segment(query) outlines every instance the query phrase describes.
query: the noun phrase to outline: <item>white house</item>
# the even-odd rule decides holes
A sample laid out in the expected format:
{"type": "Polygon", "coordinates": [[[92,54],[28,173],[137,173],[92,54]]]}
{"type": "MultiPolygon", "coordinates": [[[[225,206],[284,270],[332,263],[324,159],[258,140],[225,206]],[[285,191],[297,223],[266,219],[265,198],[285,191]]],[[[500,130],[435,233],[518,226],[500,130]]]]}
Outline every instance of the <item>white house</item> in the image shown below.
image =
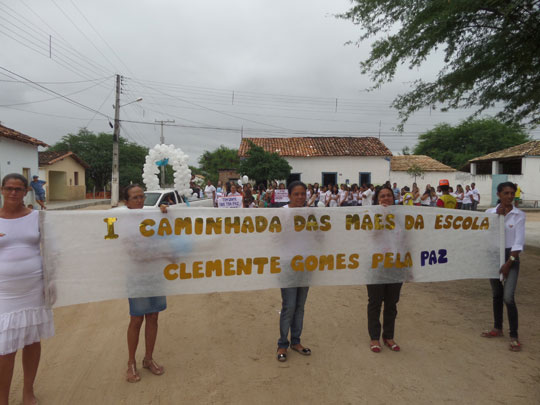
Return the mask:
{"type": "Polygon", "coordinates": [[[449,179],[451,186],[456,187],[455,178],[456,170],[430,157],[423,155],[404,155],[402,156],[393,156],[391,159],[391,168],[390,179],[391,183],[397,183],[399,187],[406,185],[411,186],[414,181],[421,188],[422,192],[427,184],[437,187],[440,179],[449,179]],[[412,168],[417,168],[421,173],[415,176],[407,171],[412,168]]]}
{"type": "Polygon", "coordinates": [[[496,188],[499,183],[509,181],[519,184],[524,193],[521,198],[529,205],[537,206],[540,199],[540,140],[534,140],[528,142],[472,159],[468,163],[466,167],[469,173],[458,172],[460,178],[469,180],[476,183],[482,195],[484,192],[493,206],[496,202],[496,188]]]}
{"type": "MultiPolygon", "coordinates": [[[[39,140],[4,126],[0,124],[0,178],[10,173],[18,173],[24,175],[30,182],[33,175],[39,175],[38,168],[38,146],[47,147],[47,144],[39,140]]],[[[25,199],[25,204],[33,203],[33,193],[30,191],[25,199]]]]}
{"type": "Polygon", "coordinates": [[[392,153],[378,138],[368,137],[292,137],[288,138],[242,138],[238,154],[241,158],[245,158],[250,147],[250,141],[268,152],[275,152],[287,160],[292,168],[291,176],[287,181],[300,180],[305,183],[334,184],[370,184],[381,184],[389,179],[392,153]]]}

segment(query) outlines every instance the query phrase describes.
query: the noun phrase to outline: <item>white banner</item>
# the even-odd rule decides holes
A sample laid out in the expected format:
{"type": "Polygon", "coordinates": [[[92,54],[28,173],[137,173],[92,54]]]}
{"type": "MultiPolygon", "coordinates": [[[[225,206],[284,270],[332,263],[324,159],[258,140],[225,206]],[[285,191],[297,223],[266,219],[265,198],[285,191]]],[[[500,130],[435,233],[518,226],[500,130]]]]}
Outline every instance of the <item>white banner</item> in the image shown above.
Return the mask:
{"type": "Polygon", "coordinates": [[[59,211],[42,211],[42,236],[45,279],[55,287],[57,306],[120,298],[248,290],[298,286],[371,284],[395,282],[421,282],[476,278],[497,278],[503,252],[504,234],[503,219],[494,214],[423,207],[372,207],[272,209],[169,208],[167,215],[155,210],[59,211]]]}
{"type": "Polygon", "coordinates": [[[274,191],[274,201],[277,203],[281,203],[285,202],[285,203],[289,202],[289,198],[288,191],[287,189],[277,189],[275,190],[274,191]]]}
{"type": "Polygon", "coordinates": [[[230,196],[228,197],[219,197],[218,200],[218,207],[221,208],[242,208],[243,204],[242,203],[242,196],[230,196]]]}

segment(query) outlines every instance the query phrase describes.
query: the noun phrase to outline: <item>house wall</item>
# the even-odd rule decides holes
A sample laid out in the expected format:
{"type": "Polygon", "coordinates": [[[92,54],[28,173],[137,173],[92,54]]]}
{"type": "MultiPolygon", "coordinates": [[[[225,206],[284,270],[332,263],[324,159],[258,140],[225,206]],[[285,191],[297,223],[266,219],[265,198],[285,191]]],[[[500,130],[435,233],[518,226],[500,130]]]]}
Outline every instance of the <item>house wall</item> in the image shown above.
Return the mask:
{"type": "MultiPolygon", "coordinates": [[[[456,183],[456,171],[442,172],[426,172],[422,175],[416,177],[416,182],[419,188],[423,191],[428,184],[436,188],[439,184],[439,180],[444,179],[448,179],[451,186],[455,187],[459,183],[456,183]]],[[[401,189],[404,186],[408,186],[411,188],[414,181],[415,181],[415,177],[410,175],[405,171],[390,171],[390,180],[392,184],[396,182],[401,189]]]]}
{"type": "MultiPolygon", "coordinates": [[[[6,175],[12,173],[16,173],[23,174],[23,169],[25,168],[29,169],[29,181],[31,181],[33,175],[38,175],[38,147],[33,145],[17,141],[3,137],[0,137],[0,179],[6,175]]],[[[34,193],[31,191],[27,193],[25,200],[25,204],[35,204],[34,193]]]]}
{"type": "Polygon", "coordinates": [[[389,179],[390,169],[390,157],[363,157],[339,156],[337,157],[284,157],[292,167],[292,173],[300,173],[300,179],[305,183],[322,183],[322,172],[337,172],[337,180],[338,184],[345,183],[348,178],[350,184],[359,183],[359,172],[371,172],[371,182],[374,184],[381,184],[389,179]]]}
{"type": "Polygon", "coordinates": [[[46,180],[49,186],[47,189],[47,200],[74,200],[85,199],[86,194],[85,177],[85,168],[73,159],[68,157],[51,165],[40,168],[46,172],[46,180]],[[78,186],[75,185],[75,172],[78,172],[78,186]],[[65,173],[62,175],[59,173],[65,173]]]}

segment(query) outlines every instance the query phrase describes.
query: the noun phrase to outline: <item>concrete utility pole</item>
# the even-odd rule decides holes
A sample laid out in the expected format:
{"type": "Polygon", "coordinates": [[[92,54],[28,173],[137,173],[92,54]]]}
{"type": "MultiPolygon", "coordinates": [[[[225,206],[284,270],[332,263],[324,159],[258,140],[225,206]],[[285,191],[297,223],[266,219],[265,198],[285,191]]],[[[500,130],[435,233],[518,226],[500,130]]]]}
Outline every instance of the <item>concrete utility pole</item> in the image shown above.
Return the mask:
{"type": "MultiPolygon", "coordinates": [[[[164,139],[163,127],[165,123],[175,123],[175,120],[155,120],[155,122],[160,124],[161,126],[160,144],[164,144],[165,140],[164,139]]],[[[161,173],[161,185],[163,186],[165,182],[165,165],[164,165],[160,167],[161,173]]]]}
{"type": "Polygon", "coordinates": [[[113,153],[112,168],[111,191],[111,206],[114,207],[118,206],[119,198],[119,147],[120,125],[120,119],[119,115],[120,111],[120,103],[121,81],[121,76],[117,74],[116,77],[116,85],[115,110],[115,114],[113,138],[113,153]]]}

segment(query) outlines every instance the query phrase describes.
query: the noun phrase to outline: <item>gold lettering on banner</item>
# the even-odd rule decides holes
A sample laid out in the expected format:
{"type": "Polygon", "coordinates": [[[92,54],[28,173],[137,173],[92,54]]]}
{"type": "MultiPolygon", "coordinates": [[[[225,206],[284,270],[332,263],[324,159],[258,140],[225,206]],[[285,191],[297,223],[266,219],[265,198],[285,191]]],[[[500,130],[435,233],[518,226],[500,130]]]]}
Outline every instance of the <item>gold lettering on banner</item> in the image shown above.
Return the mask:
{"type": "Polygon", "coordinates": [[[412,258],[410,252],[405,253],[402,261],[401,257],[401,253],[385,252],[387,253],[376,253],[372,255],[372,263],[371,268],[374,269],[378,268],[383,263],[383,268],[387,269],[392,268],[399,268],[397,269],[413,267],[412,258]]]}
{"type": "Polygon", "coordinates": [[[174,272],[174,273],[171,271],[178,270],[179,268],[179,266],[175,264],[170,264],[166,266],[164,270],[164,276],[167,280],[171,280],[171,281],[176,279],[179,277],[178,273],[174,272]]]}
{"type": "Polygon", "coordinates": [[[171,235],[173,231],[169,221],[167,218],[162,218],[158,227],[158,232],[157,230],[158,235],[163,236],[166,234],[167,235],[171,235]]]}
{"type": "Polygon", "coordinates": [[[102,220],[106,223],[107,223],[107,233],[104,237],[104,239],[109,240],[116,239],[120,236],[116,233],[115,235],[114,224],[117,220],[117,218],[115,217],[109,217],[102,220]]]}
{"type": "Polygon", "coordinates": [[[151,219],[146,219],[141,222],[139,226],[140,232],[142,236],[149,237],[153,236],[155,232],[154,231],[153,229],[147,229],[147,227],[151,227],[155,225],[155,221],[151,219]]]}
{"type": "Polygon", "coordinates": [[[185,217],[187,218],[176,218],[175,221],[175,235],[181,235],[183,230],[185,235],[190,235],[192,232],[192,222],[190,217],[185,217]]]}
{"type": "Polygon", "coordinates": [[[480,217],[474,217],[470,216],[464,217],[460,215],[455,216],[453,215],[444,215],[438,214],[435,220],[434,229],[474,230],[485,230],[489,229],[489,218],[487,217],[483,218],[480,222],[480,217]]]}

